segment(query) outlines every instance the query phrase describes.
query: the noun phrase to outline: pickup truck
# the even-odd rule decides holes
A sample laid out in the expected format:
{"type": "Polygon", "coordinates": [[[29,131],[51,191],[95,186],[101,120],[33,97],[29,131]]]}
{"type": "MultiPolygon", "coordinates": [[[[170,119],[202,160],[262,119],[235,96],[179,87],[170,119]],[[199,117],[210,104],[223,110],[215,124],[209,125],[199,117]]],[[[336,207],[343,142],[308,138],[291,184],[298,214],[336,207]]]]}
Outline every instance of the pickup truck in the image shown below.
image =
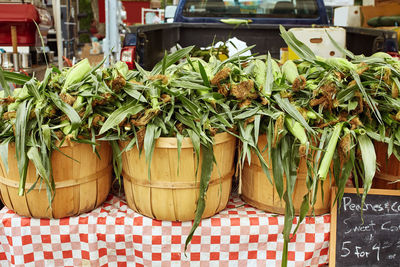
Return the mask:
{"type": "MultiPolygon", "coordinates": [[[[173,23],[130,26],[130,33],[126,34],[121,53],[121,60],[127,63],[130,68],[134,68],[135,61],[145,69],[151,69],[164,55],[165,51],[178,44],[183,47],[193,45],[200,47],[206,47],[219,41],[226,41],[231,37],[235,37],[249,45],[257,45],[250,51],[254,53],[265,54],[269,51],[274,58],[280,58],[280,48],[287,47],[280,35],[279,24],[284,25],[286,29],[297,27],[320,27],[327,26],[328,20],[324,5],[322,0],[302,0],[292,1],[261,0],[243,2],[239,0],[209,0],[205,2],[198,0],[181,0],[177,7],[173,23]],[[227,18],[245,19],[250,23],[237,26],[223,23],[220,20],[227,18]]],[[[377,29],[346,27],[346,48],[356,54],[363,54],[367,56],[379,51],[392,52],[398,52],[397,33],[393,31],[377,29]]]]}

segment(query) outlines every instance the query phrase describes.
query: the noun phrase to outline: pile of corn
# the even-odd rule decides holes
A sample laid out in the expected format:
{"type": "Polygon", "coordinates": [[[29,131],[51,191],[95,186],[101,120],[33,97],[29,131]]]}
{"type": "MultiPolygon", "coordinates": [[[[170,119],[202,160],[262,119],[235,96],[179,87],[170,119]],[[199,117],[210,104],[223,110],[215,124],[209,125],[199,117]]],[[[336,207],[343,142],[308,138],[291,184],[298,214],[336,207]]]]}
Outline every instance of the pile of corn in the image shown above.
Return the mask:
{"type": "MultiPolygon", "coordinates": [[[[51,167],[49,157],[58,144],[68,140],[92,144],[95,152],[96,140],[108,140],[112,143],[116,177],[121,175],[121,160],[117,140],[130,140],[127,150],[135,146],[145,151],[146,160],[150,162],[157,137],[176,137],[179,145],[185,136],[191,138],[198,158],[201,148],[212,153],[213,136],[220,132],[228,132],[241,139],[240,164],[250,160],[252,150],[257,155],[268,177],[272,179],[280,196],[285,200],[287,207],[284,232],[286,246],[289,239],[294,213],[292,201],[293,188],[296,181],[296,169],[301,156],[308,161],[307,194],[302,205],[301,218],[313,207],[317,187],[326,180],[331,164],[339,198],[351,173],[363,182],[364,192],[363,201],[371,185],[376,169],[376,161],[373,141],[385,142],[389,145],[388,156],[393,154],[400,159],[400,103],[399,94],[400,62],[383,53],[378,53],[369,57],[355,56],[345,50],[351,60],[336,58],[325,59],[317,57],[306,47],[297,44],[293,49],[303,60],[288,61],[281,65],[269,55],[263,56],[242,56],[250,47],[223,61],[212,54],[205,60],[188,56],[193,47],[187,47],[167,56],[150,71],[144,70],[139,65],[135,71],[129,71],[126,65],[120,62],[109,68],[91,68],[86,59],[69,69],[59,70],[55,68],[47,70],[44,81],[30,80],[21,88],[11,92],[6,88],[1,100],[0,140],[3,146],[15,141],[21,177],[20,194],[25,192],[24,184],[28,159],[34,161],[37,169],[43,166],[51,167]],[[267,166],[257,146],[258,137],[263,134],[267,136],[269,156],[280,165],[267,166]],[[268,167],[273,169],[273,179],[269,174],[268,167]],[[287,186],[284,190],[284,178],[287,186]]],[[[51,197],[54,193],[50,168],[38,172],[44,181],[51,197]]],[[[290,46],[295,41],[293,36],[282,30],[282,35],[290,46]]],[[[201,207],[197,212],[191,235],[201,219],[202,211],[201,207]]],[[[203,206],[207,182],[198,202],[199,207],[203,206]]],[[[0,83],[6,76],[0,72],[0,83]]],[[[202,173],[201,179],[208,179],[202,173]]]]}

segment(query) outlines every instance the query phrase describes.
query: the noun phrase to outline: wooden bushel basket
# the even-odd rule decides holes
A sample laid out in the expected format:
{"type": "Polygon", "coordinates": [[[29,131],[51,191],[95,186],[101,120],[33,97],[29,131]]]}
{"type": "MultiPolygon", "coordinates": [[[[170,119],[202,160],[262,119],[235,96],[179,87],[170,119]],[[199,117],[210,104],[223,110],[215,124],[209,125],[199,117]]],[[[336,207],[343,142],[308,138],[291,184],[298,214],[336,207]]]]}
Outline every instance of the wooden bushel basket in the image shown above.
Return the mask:
{"type": "Polygon", "coordinates": [[[373,180],[372,188],[385,189],[400,189],[400,182],[394,182],[400,179],[400,163],[394,155],[391,155],[389,159],[387,156],[388,150],[388,144],[381,142],[374,142],[376,157],[377,167],[377,171],[373,180]]]}
{"type": "MultiPolygon", "coordinates": [[[[249,204],[259,209],[269,212],[281,214],[285,214],[285,203],[283,199],[281,200],[273,184],[271,184],[261,167],[258,157],[252,152],[250,167],[247,162],[245,164],[242,171],[241,194],[242,199],[249,204]]],[[[298,215],[300,211],[300,207],[303,200],[303,197],[308,191],[306,184],[306,160],[300,160],[293,196],[293,203],[296,215],[298,215]]],[[[316,215],[328,213],[330,209],[330,202],[331,186],[329,175],[323,185],[324,194],[324,198],[322,199],[320,184],[318,184],[317,200],[314,207],[314,211],[316,215]]],[[[258,147],[262,151],[266,144],[266,135],[259,136],[258,147]]],[[[267,164],[269,161],[267,157],[268,153],[264,151],[263,156],[267,164]]],[[[270,172],[272,180],[273,180],[272,168],[270,172]]]]}
{"type": "MultiPolygon", "coordinates": [[[[176,138],[157,138],[151,164],[151,178],[148,177],[148,167],[146,163],[144,153],[139,157],[139,152],[136,147],[123,153],[123,176],[126,199],[129,207],[143,215],[160,220],[179,221],[186,221],[194,219],[199,192],[202,158],[200,154],[199,170],[196,177],[196,167],[197,163],[196,156],[192,143],[188,137],[183,140],[182,144],[178,175],[178,151],[176,138]]],[[[203,218],[212,216],[226,207],[229,198],[234,170],[234,160],[236,145],[236,138],[227,133],[219,133],[214,138],[214,156],[218,165],[214,165],[206,197],[206,204],[203,218]]],[[[120,146],[125,147],[129,142],[121,142],[120,146]]]]}
{"type": "MultiPolygon", "coordinates": [[[[97,149],[101,158],[100,160],[92,150],[92,145],[69,142],[69,145],[64,144],[60,149],[62,153],[55,150],[52,153],[52,161],[53,175],[56,189],[55,196],[51,208],[49,206],[45,185],[38,182],[33,190],[23,196],[18,196],[19,175],[14,143],[9,145],[8,158],[8,164],[9,170],[7,174],[3,162],[1,162],[0,195],[3,202],[8,208],[13,210],[19,215],[37,218],[60,218],[72,216],[76,216],[82,213],[90,211],[94,209],[104,202],[110,190],[112,174],[112,157],[111,146],[106,142],[101,142],[97,149]]],[[[25,189],[26,193],[36,180],[36,170],[33,163],[29,162],[25,189]]]]}

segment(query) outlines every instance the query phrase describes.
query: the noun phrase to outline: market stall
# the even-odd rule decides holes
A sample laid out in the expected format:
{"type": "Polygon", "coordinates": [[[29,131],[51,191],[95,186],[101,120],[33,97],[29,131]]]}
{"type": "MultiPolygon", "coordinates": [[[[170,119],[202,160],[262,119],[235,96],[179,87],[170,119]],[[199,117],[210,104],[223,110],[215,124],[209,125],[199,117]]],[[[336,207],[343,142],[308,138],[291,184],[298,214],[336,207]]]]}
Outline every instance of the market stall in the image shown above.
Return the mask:
{"type": "MultiPolygon", "coordinates": [[[[143,67],[137,64],[132,71],[124,61],[112,62],[120,56],[117,2],[106,1],[106,50],[118,49],[94,67],[87,58],[62,69],[62,56],[58,54],[59,67],[47,68],[42,79],[0,69],[1,98],[0,103],[0,197],[5,206],[0,212],[0,265],[26,266],[30,264],[62,266],[152,265],[301,266],[323,266],[328,264],[357,265],[359,259],[371,265],[397,259],[394,252],[398,244],[389,233],[400,231],[398,226],[386,227],[390,222],[400,221],[399,194],[392,191],[373,191],[372,187],[399,188],[397,183],[400,167],[400,61],[383,51],[368,55],[355,55],[346,49],[345,29],[285,29],[283,25],[274,28],[288,47],[288,57],[274,59],[270,52],[260,55],[250,52],[255,46],[246,46],[226,56],[215,46],[194,55],[194,46],[176,47],[169,53],[155,53],[155,47],[147,51],[161,58],[160,62],[143,67]],[[363,215],[368,219],[369,225],[362,225],[363,215]]],[[[61,41],[60,1],[53,1],[59,53],[62,49],[61,41]]],[[[157,42],[162,27],[156,26],[151,33],[137,35],[148,40],[135,42],[132,52],[143,43],[151,46],[151,34],[157,42]]],[[[13,56],[18,53],[16,27],[11,27],[13,56]]],[[[216,25],[223,30],[247,25],[249,20],[234,21],[236,26],[216,25]]],[[[177,32],[180,26],[173,25],[167,28],[177,32]]]]}
{"type": "MultiPolygon", "coordinates": [[[[21,217],[5,207],[0,213],[0,265],[12,264],[16,266],[24,266],[33,262],[37,265],[54,266],[108,266],[112,265],[127,266],[134,262],[139,266],[148,266],[153,265],[172,266],[176,264],[184,266],[212,265],[217,263],[221,266],[280,266],[283,246],[282,231],[284,217],[263,212],[246,204],[236,195],[231,198],[226,208],[218,214],[202,221],[185,255],[184,249],[185,240],[191,228],[192,222],[175,222],[154,220],[139,214],[128,208],[124,199],[110,195],[102,206],[90,212],[79,216],[55,220],[21,217]]],[[[289,246],[289,259],[288,266],[324,266],[328,260],[330,214],[307,218],[302,224],[289,246]]]]}

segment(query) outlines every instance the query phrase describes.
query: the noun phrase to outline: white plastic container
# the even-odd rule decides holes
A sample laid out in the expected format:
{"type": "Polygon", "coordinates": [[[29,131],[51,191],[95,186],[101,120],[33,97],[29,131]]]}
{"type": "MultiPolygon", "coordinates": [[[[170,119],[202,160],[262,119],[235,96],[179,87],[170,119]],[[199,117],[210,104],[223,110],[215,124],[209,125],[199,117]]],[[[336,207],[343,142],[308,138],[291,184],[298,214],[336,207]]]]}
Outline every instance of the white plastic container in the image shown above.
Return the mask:
{"type": "Polygon", "coordinates": [[[353,6],[354,4],[354,0],[324,0],[324,5],[327,6],[331,6],[335,7],[342,6],[353,6]]]}
{"type": "MultiPolygon", "coordinates": [[[[329,38],[328,33],[341,47],[345,48],[346,44],[346,32],[344,28],[336,27],[331,27],[327,28],[293,28],[288,31],[292,32],[297,39],[304,43],[313,51],[315,55],[320,56],[325,58],[334,57],[342,57],[346,56],[335,47],[329,38]]],[[[289,59],[298,59],[297,55],[289,48],[289,59]]]]}
{"type": "Polygon", "coordinates": [[[335,8],[334,13],[334,25],[337,26],[346,26],[357,27],[361,27],[361,15],[360,6],[344,6],[346,7],[341,7],[335,8]]]}

